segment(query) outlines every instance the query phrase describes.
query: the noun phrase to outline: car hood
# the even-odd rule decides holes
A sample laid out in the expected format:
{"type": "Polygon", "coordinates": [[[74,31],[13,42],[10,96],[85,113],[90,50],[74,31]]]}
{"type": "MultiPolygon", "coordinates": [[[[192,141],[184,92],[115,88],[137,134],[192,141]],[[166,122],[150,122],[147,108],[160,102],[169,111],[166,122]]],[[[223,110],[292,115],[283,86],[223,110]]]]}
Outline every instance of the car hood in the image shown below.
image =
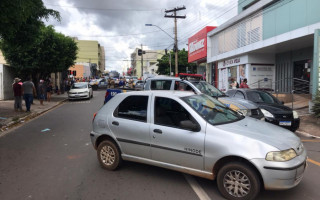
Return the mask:
{"type": "Polygon", "coordinates": [[[260,120],[254,119],[250,117],[245,117],[244,119],[236,122],[217,126],[216,127],[225,131],[232,132],[232,133],[241,135],[266,143],[279,149],[280,150],[284,150],[297,147],[301,142],[299,138],[295,134],[288,130],[272,124],[264,122],[260,120]]]}
{"type": "Polygon", "coordinates": [[[245,109],[256,109],[258,108],[257,105],[256,105],[252,102],[244,99],[238,98],[223,97],[219,97],[218,100],[222,102],[226,105],[231,108],[231,105],[233,105],[237,107],[237,108],[239,108],[234,110],[242,109],[240,110],[245,109]]]}
{"type": "Polygon", "coordinates": [[[70,93],[77,92],[87,92],[88,90],[88,88],[83,88],[79,89],[70,89],[69,91],[70,93]]]}
{"type": "Polygon", "coordinates": [[[256,104],[259,108],[264,109],[272,113],[281,113],[288,112],[292,113],[292,109],[286,106],[279,104],[263,103],[256,103],[256,104]]]}

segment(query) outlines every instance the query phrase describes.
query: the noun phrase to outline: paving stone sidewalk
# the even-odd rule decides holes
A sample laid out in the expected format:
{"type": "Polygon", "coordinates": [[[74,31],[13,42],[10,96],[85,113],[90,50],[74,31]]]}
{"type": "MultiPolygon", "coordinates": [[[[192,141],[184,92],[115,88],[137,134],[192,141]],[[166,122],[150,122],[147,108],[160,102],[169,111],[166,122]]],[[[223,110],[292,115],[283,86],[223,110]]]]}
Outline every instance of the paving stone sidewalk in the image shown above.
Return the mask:
{"type": "Polygon", "coordinates": [[[9,129],[18,123],[23,123],[27,120],[35,117],[51,109],[67,99],[67,93],[66,93],[58,95],[56,94],[52,94],[51,100],[50,102],[44,101],[44,105],[40,105],[40,104],[39,100],[35,99],[34,100],[34,104],[31,105],[31,112],[26,112],[26,109],[25,104],[23,99],[22,103],[23,111],[14,111],[14,102],[15,101],[11,100],[0,101],[0,135],[1,137],[1,132],[3,132],[9,129]]]}

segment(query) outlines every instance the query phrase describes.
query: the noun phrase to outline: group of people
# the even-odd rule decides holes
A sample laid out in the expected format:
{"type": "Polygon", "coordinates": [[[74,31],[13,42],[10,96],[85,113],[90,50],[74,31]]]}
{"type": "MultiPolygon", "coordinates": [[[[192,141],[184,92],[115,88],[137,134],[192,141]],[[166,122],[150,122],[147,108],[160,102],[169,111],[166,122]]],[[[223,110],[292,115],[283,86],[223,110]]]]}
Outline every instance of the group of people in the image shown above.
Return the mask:
{"type": "Polygon", "coordinates": [[[240,85],[240,87],[237,81],[233,78],[231,79],[231,83],[230,85],[231,89],[244,88],[249,88],[249,86],[247,84],[247,79],[245,78],[243,79],[240,85]]]}
{"type": "MultiPolygon", "coordinates": [[[[128,82],[128,87],[131,88],[133,88],[133,82],[134,82],[132,78],[128,80],[127,82],[125,78],[120,78],[119,81],[119,88],[124,88],[127,84],[128,82]]],[[[109,77],[107,87],[110,88],[115,88],[115,86],[116,84],[114,79],[110,78],[109,77]]]]}
{"type": "Polygon", "coordinates": [[[40,105],[44,105],[43,102],[46,98],[49,103],[51,100],[51,95],[53,92],[53,87],[51,82],[49,80],[46,84],[44,80],[40,80],[38,86],[38,90],[37,91],[31,77],[28,77],[26,81],[22,83],[20,78],[15,78],[12,87],[14,95],[14,110],[17,111],[23,111],[22,106],[22,97],[25,101],[26,109],[27,112],[30,112],[31,104],[33,104],[34,95],[35,96],[37,96],[40,102],[40,105]]]}

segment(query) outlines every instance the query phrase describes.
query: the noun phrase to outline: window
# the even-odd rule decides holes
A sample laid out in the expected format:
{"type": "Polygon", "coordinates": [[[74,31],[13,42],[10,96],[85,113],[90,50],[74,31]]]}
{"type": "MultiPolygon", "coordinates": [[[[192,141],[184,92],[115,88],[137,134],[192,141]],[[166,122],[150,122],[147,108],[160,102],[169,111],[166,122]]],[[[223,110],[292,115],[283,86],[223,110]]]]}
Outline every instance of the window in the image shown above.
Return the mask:
{"type": "Polygon", "coordinates": [[[186,109],[177,102],[175,100],[167,98],[161,97],[156,97],[155,102],[155,115],[154,120],[155,118],[155,124],[178,128],[182,129],[183,128],[179,125],[181,121],[190,120],[194,122],[194,120],[186,109]]]}
{"type": "Polygon", "coordinates": [[[121,102],[117,108],[114,113],[115,117],[123,118],[133,120],[145,122],[147,122],[147,114],[148,100],[148,96],[129,96],[121,102]]]}
{"type": "Polygon", "coordinates": [[[175,83],[174,90],[185,91],[193,91],[193,89],[187,84],[179,81],[175,81],[175,83]]]}
{"type": "Polygon", "coordinates": [[[245,99],[245,97],[243,93],[239,91],[237,91],[234,97],[237,98],[245,99]]]}
{"type": "Polygon", "coordinates": [[[170,80],[152,80],[151,83],[151,90],[170,90],[171,84],[172,81],[170,80]]]}

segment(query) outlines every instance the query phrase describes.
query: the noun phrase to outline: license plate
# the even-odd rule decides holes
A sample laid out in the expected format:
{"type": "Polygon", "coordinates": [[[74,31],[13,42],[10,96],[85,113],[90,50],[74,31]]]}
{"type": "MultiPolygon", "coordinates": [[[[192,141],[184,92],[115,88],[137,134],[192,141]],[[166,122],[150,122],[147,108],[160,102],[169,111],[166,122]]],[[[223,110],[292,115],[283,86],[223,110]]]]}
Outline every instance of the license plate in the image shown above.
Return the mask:
{"type": "Polygon", "coordinates": [[[286,126],[291,126],[291,121],[281,121],[280,120],[279,125],[286,126]]]}
{"type": "Polygon", "coordinates": [[[80,97],[80,95],[75,95],[75,97],[80,97]]]}

